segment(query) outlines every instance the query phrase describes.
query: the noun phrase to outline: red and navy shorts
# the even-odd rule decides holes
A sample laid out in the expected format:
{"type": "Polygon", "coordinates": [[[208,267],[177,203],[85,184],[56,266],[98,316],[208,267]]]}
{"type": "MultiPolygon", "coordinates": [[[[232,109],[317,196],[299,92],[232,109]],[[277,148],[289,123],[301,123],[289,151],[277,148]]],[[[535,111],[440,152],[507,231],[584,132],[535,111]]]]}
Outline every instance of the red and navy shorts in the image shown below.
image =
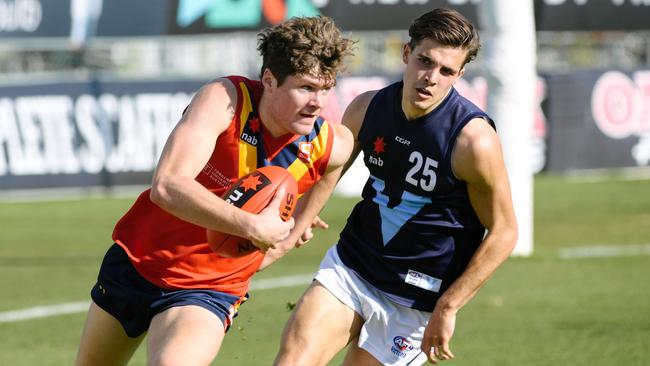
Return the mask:
{"type": "Polygon", "coordinates": [[[91,290],[92,300],[101,308],[117,319],[122,325],[129,337],[136,338],[148,330],[151,321],[154,316],[172,307],[190,305],[200,306],[214,313],[222,322],[227,330],[237,314],[238,306],[248,299],[248,295],[241,297],[212,290],[195,289],[187,290],[173,290],[161,288],[149,282],[139,274],[132,264],[123,248],[114,243],[108,250],[103,260],[99,273],[97,282],[91,290]]]}

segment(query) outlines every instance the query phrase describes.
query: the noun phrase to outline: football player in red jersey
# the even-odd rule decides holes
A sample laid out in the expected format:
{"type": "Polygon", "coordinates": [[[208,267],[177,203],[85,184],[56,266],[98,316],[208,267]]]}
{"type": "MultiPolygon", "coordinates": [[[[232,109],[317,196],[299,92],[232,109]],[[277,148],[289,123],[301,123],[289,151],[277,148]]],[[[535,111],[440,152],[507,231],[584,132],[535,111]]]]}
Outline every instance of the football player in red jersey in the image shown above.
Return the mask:
{"type": "Polygon", "coordinates": [[[208,83],[199,90],[169,137],[154,174],[151,188],[141,194],[131,208],[116,224],[112,238],[115,244],[107,251],[91,294],[93,301],[89,310],[76,361],[77,365],[125,365],[148,332],[148,365],[209,365],[216,356],[226,331],[242,302],[246,300],[251,276],[299,242],[330,195],[352,150],[352,135],[347,128],[327,122],[319,116],[346,56],[351,53],[352,41],[342,36],[333,21],[326,17],[292,18],[258,34],[258,48],[264,60],[259,81],[237,76],[220,78],[208,83]],[[288,170],[298,182],[298,193],[302,195],[293,219],[285,222],[280,219],[278,209],[282,192],[278,192],[267,208],[255,215],[231,206],[219,197],[232,182],[258,168],[269,165],[279,166],[288,170]],[[249,239],[259,250],[238,258],[224,258],[211,250],[206,240],[206,229],[220,231],[249,239]],[[313,186],[321,187],[315,195],[310,192],[313,186]]]}

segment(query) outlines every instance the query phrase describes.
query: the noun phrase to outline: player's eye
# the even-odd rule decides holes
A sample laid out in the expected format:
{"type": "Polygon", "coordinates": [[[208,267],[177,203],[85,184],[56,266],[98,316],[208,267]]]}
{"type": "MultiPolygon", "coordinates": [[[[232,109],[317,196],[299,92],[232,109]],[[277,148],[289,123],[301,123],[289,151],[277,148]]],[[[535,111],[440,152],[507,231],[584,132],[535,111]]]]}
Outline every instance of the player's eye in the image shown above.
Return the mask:
{"type": "Polygon", "coordinates": [[[432,61],[430,59],[423,57],[421,57],[418,59],[421,64],[428,66],[432,65],[432,61]]]}
{"type": "Polygon", "coordinates": [[[446,68],[442,68],[440,73],[446,76],[451,76],[455,74],[455,73],[452,69],[446,68]]]}

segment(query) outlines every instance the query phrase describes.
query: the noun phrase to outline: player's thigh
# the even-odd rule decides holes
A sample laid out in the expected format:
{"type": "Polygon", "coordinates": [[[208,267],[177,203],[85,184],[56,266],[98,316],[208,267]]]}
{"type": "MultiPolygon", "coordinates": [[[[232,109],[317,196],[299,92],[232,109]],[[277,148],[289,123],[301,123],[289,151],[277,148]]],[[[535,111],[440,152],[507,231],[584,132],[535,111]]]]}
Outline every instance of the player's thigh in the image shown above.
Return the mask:
{"type": "Polygon", "coordinates": [[[324,365],[330,360],[353,339],[357,336],[364,320],[356,312],[340,301],[328,290],[317,281],[314,281],[299,301],[284,330],[280,351],[276,360],[276,365],[324,365]]]}
{"type": "Polygon", "coordinates": [[[358,346],[356,340],[349,345],[349,346],[342,366],[380,366],[383,364],[374,357],[367,351],[359,347],[358,346]]]}
{"type": "Polygon", "coordinates": [[[90,306],[82,334],[75,365],[79,366],[86,365],[98,366],[107,365],[113,366],[118,365],[126,365],[131,357],[142,341],[144,334],[136,338],[129,337],[118,320],[92,302],[90,306]]]}
{"type": "Polygon", "coordinates": [[[154,316],[149,329],[148,342],[148,364],[153,365],[178,365],[189,366],[208,365],[216,357],[224,337],[225,331],[224,324],[215,314],[203,307],[192,305],[186,305],[172,307],[154,316]]]}

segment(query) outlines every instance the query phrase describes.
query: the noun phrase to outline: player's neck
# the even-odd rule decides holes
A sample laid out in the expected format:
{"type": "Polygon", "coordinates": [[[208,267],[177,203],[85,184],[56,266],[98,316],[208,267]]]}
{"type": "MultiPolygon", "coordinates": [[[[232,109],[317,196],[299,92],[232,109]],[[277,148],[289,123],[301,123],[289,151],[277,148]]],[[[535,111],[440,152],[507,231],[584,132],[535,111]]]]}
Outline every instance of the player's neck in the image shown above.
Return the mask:
{"type": "Polygon", "coordinates": [[[271,137],[277,138],[290,132],[284,129],[278,121],[274,117],[270,107],[268,104],[268,100],[264,98],[264,95],[262,95],[259,105],[258,113],[262,124],[271,137]]]}
{"type": "Polygon", "coordinates": [[[425,109],[419,109],[408,100],[404,95],[403,90],[402,93],[401,100],[401,104],[402,110],[404,114],[408,121],[414,120],[428,114],[437,108],[447,97],[451,91],[452,88],[450,87],[441,98],[435,101],[432,105],[425,109]]]}

